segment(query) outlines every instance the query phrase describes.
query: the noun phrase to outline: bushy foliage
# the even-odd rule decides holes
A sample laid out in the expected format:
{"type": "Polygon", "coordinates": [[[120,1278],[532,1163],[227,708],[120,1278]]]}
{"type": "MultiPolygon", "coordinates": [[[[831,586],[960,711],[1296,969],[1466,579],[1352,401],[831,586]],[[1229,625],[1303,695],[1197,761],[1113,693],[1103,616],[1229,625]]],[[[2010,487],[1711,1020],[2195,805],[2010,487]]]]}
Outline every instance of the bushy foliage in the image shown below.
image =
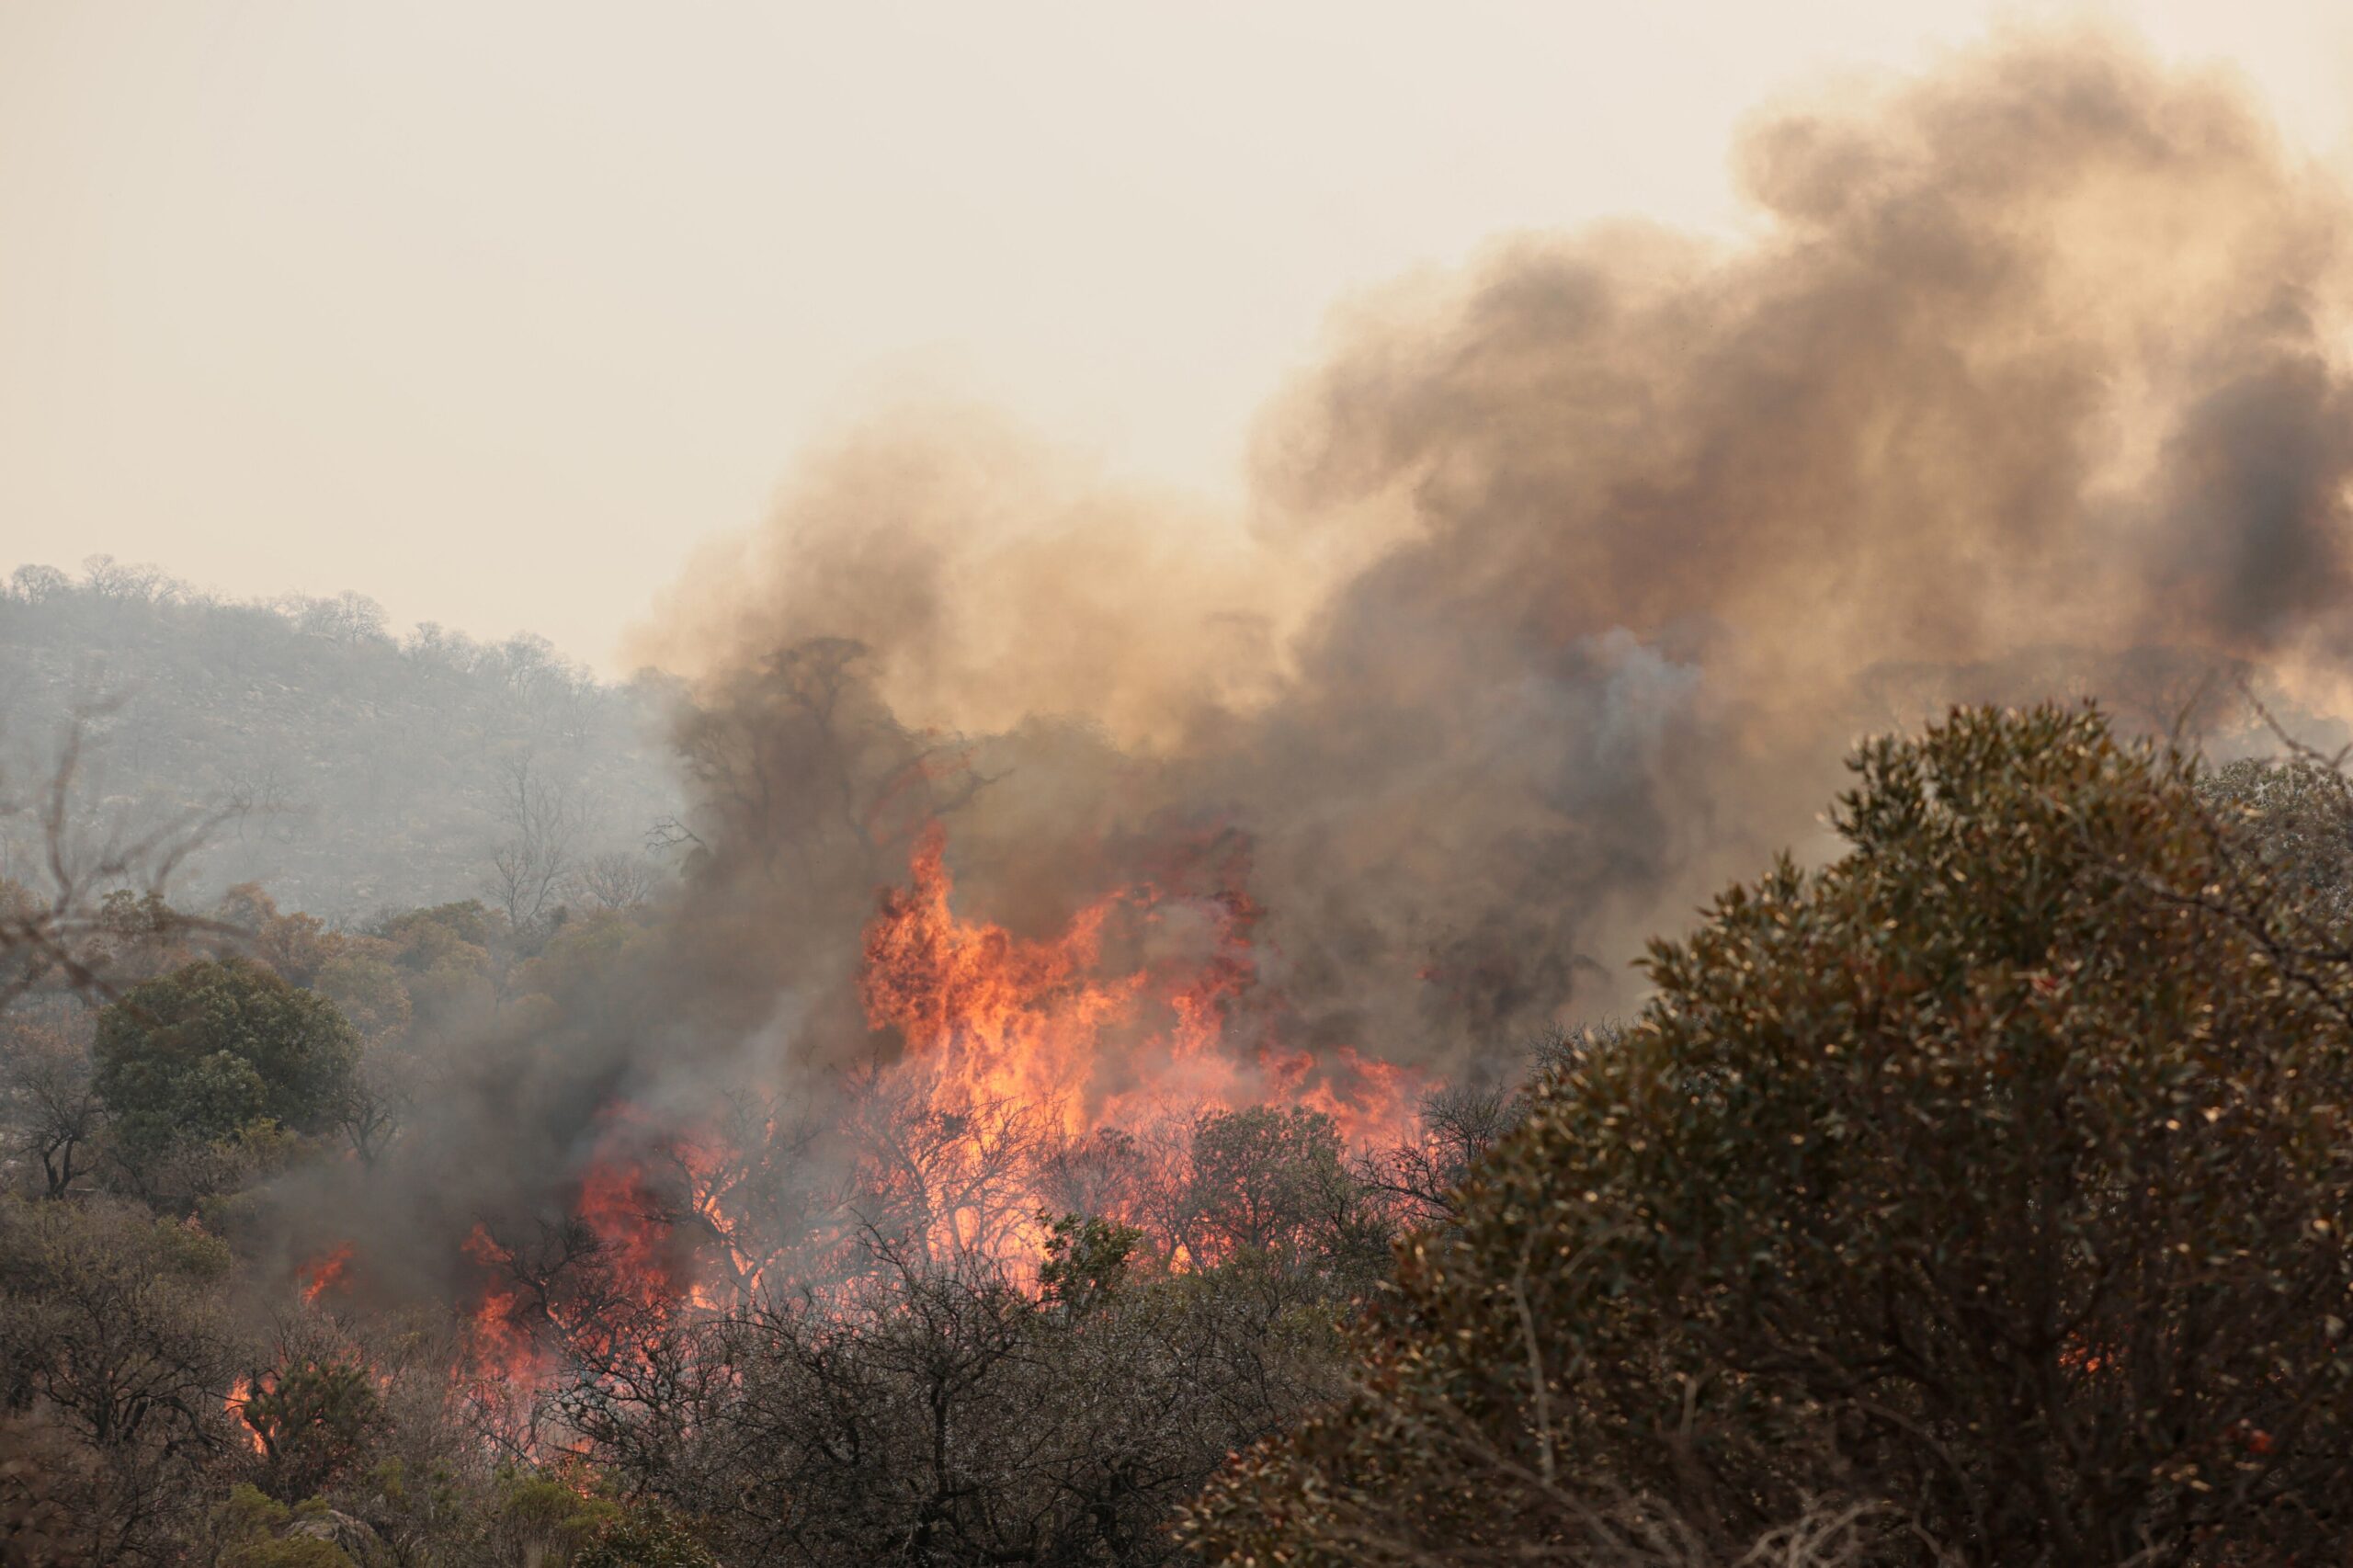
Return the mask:
{"type": "Polygon", "coordinates": [[[272,1498],[249,1484],[239,1483],[214,1515],[219,1540],[212,1554],[216,1568],[358,1568],[350,1555],[337,1543],[319,1505],[299,1509],[272,1498]]]}
{"type": "Polygon", "coordinates": [[[256,1119],[311,1133],[329,1127],[347,1100],[360,1050],[358,1034],[331,1002],[249,960],[233,959],[202,961],[134,988],[99,1015],[96,1042],[97,1088],[116,1117],[118,1138],[133,1158],[153,1158],[179,1142],[223,1141],[256,1119]]]}
{"type": "Polygon", "coordinates": [[[1186,1525],[1192,1544],[1217,1562],[1313,1564],[1554,1561],[1724,1562],[1832,1518],[1844,1560],[1879,1563],[2210,1564],[2336,1559],[2353,1538],[2353,1263],[2342,1239],[2352,1214],[2353,975],[2199,798],[2186,764],[2118,744],[2096,712],[1961,712],[1920,740],[1867,745],[1834,818],[1849,852],[1813,876],[1787,865],[1720,898],[1690,937],[1652,949],[1656,996],[1621,1041],[1559,1072],[1466,1193],[1460,1222],[1404,1250],[1395,1293],[1361,1336],[1362,1390],[1337,1411],[1251,1454],[1211,1487],[1186,1525]]]}
{"type": "Polygon", "coordinates": [[[1098,1217],[1064,1215],[1049,1222],[1038,1279],[1040,1299],[1071,1312],[1082,1312],[1110,1300],[1128,1278],[1131,1257],[1144,1235],[1140,1228],[1098,1217]]]}
{"type": "Polygon", "coordinates": [[[262,1449],[265,1491],[282,1501],[298,1502],[317,1494],[361,1458],[384,1421],[381,1403],[366,1366],[308,1356],[288,1366],[263,1369],[247,1373],[240,1415],[262,1449]]]}
{"type": "Polygon", "coordinates": [[[2353,915],[2353,785],[2335,767],[2311,756],[2296,756],[2282,761],[2253,757],[2232,762],[2199,780],[2199,792],[2229,835],[2230,846],[2250,860],[2280,899],[2318,924],[2341,927],[2353,915]]]}
{"type": "Polygon", "coordinates": [[[666,1512],[652,1507],[631,1510],[605,1526],[574,1562],[573,1568],[719,1568],[717,1560],[700,1540],[666,1512]]]}
{"type": "Polygon", "coordinates": [[[36,1202],[0,1196],[0,1411],[15,1418],[9,1429],[22,1452],[41,1457],[40,1483],[25,1477],[24,1506],[43,1516],[59,1549],[93,1562],[137,1563],[167,1559],[221,1437],[220,1391],[228,1385],[234,1338],[232,1318],[218,1289],[232,1262],[220,1242],[123,1204],[36,1202]]]}
{"type": "Polygon", "coordinates": [[[650,1359],[662,1371],[585,1392],[569,1414],[593,1440],[592,1457],[702,1520],[724,1561],[824,1568],[1006,1562],[1150,1564],[1172,1558],[1169,1515],[1232,1450],[1270,1432],[1333,1392],[1331,1307],[1292,1276],[1254,1259],[1225,1271],[1138,1282],[1090,1266],[1091,1292],[1075,1303],[1067,1279],[1050,1296],[1026,1290],[985,1269],[914,1266],[875,1278],[847,1297],[781,1303],[687,1330],[650,1359]]]}

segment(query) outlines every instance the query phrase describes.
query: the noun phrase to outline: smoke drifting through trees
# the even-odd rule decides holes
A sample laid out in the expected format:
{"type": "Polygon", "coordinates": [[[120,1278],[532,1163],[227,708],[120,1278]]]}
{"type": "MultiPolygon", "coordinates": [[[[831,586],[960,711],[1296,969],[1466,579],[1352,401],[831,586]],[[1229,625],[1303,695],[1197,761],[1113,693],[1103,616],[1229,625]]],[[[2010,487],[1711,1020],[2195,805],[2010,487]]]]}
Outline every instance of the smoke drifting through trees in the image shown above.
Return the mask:
{"type": "MultiPolygon", "coordinates": [[[[1513,242],[1461,278],[1363,301],[1265,418],[1246,517],[1223,518],[1120,489],[976,415],[876,426],[809,465],[766,530],[717,551],[673,594],[646,652],[684,678],[673,733],[687,804],[654,835],[676,883],[582,833],[576,801],[531,752],[498,756],[496,901],[411,911],[335,941],[247,896],[259,957],[343,1006],[371,1044],[335,1108],[356,1159],[293,1158],[290,1134],[229,1172],[170,1169],[143,1191],[176,1216],[272,1171],[225,1214],[256,1324],[303,1301],[341,1324],[461,1306],[472,1324],[419,1349],[419,1405],[474,1400],[518,1438],[535,1421],[746,1532],[774,1520],[704,1440],[768,1418],[883,1367],[860,1414],[940,1408],[877,1327],[926,1320],[949,1343],[1061,1345],[1130,1262],[1174,1290],[1122,1321],[1178,1369],[1259,1349],[1277,1324],[1340,1308],[1370,1286],[1395,1222],[1446,1215],[1457,1176],[1520,1111],[1494,1062],[1631,999],[1624,959],[1717,883],[1808,835],[1847,741],[1960,700],[2103,694],[2144,724],[2228,739],[2239,682],[2327,715],[2347,638],[2343,192],[2296,165],[2226,85],[2166,74],[2114,45],[2012,46],[1880,98],[1760,119],[1740,151],[1765,222],[1736,247],[1631,228],[1513,242]],[[1264,1315],[1235,1317],[1214,1275],[1256,1278],[1264,1315]],[[1443,1084],[1405,1143],[1417,1090],[1443,1084]]],[[[1307,1345],[1258,1404],[1161,1423],[1184,1437],[1117,1522],[1137,1535],[1224,1452],[1318,1398],[1331,1364],[1307,1345]]],[[[19,1086],[58,1130],[43,1185],[71,1189],[84,1101],[70,1072],[19,1086]]],[[[1094,1391],[1093,1362],[1052,1351],[994,1408],[1036,1411],[1094,1391]]],[[[249,1430],[310,1352],[290,1340],[220,1410],[249,1430]]],[[[779,1496],[834,1484],[824,1423],[796,1428],[779,1496]]],[[[861,1522],[817,1518],[792,1549],[871,1562],[861,1522]]],[[[466,677],[529,676],[536,660],[472,658],[466,677]]],[[[1176,1408],[1151,1384],[1114,1416],[1176,1408]]]]}
{"type": "MultiPolygon", "coordinates": [[[[767,528],[682,584],[648,650],[692,678],[676,732],[691,806],[664,835],[687,876],[657,935],[572,967],[553,1006],[514,1008],[432,1062],[416,1122],[372,1161],[286,1181],[288,1266],[358,1235],[366,1290],[457,1295],[581,1201],[584,1171],[733,1112],[726,1097],[822,1090],[904,1052],[971,1060],[1085,1036],[1086,1058],[1060,1070],[1068,1133],[1127,1108],[1305,1099],[1346,1111],[1411,1100],[1389,1062],[1472,1078],[1483,1057],[1628,1000],[1622,960],[1719,879],[1804,835],[1846,740],[1959,697],[2019,699],[2073,687],[2143,695],[2152,723],[2243,667],[2323,708],[2326,663],[2346,633],[2344,377],[2325,347],[2342,306],[2344,197],[2296,166],[2226,87],[2165,74],[2114,46],[2008,48],[1878,101],[1804,108],[1759,121],[1740,157],[1768,224],[1732,249],[1635,229],[1515,242],[1462,278],[1366,301],[1266,418],[1248,528],[1118,490],[977,417],[870,431],[810,467],[767,528]],[[878,952],[957,1000],[959,1025],[914,1039],[931,1004],[877,1008],[878,952]],[[1029,977],[1007,1001],[963,971],[974,953],[1029,977]],[[939,824],[953,917],[924,915],[947,881],[918,866],[939,824]],[[881,916],[934,922],[878,942],[881,916]]],[[[804,1165],[835,1159],[856,1121],[801,1111],[748,1118],[804,1165]]],[[[1028,1176],[1002,1184],[1005,1222],[1040,1193],[1028,1176]]]]}

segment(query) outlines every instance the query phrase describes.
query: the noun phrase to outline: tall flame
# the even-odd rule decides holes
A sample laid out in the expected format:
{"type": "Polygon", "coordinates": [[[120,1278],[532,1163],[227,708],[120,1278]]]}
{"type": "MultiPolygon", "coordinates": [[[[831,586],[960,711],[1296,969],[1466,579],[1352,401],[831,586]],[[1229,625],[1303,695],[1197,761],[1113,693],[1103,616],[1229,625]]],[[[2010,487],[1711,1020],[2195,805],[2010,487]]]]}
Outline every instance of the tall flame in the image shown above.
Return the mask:
{"type": "Polygon", "coordinates": [[[991,1101],[1039,1108],[1074,1132],[1084,1130],[1095,1070],[1094,1047],[1104,1028],[1132,1014],[1147,980],[1141,972],[1101,981],[1093,975],[1113,900],[1090,904],[1055,940],[1022,940],[996,926],[963,922],[950,909],[952,882],[944,862],[944,833],[935,824],[919,840],[912,861],[910,887],[889,892],[866,935],[861,988],[870,1022],[903,1031],[909,1051],[938,1074],[940,1095],[961,1110],[991,1101]]]}
{"type": "Polygon", "coordinates": [[[241,1374],[231,1386],[224,1400],[224,1411],[243,1426],[246,1442],[256,1454],[266,1455],[268,1449],[262,1434],[248,1415],[247,1407],[253,1393],[252,1378],[241,1374]]]}
{"type": "MultiPolygon", "coordinates": [[[[1031,940],[954,912],[944,832],[936,823],[916,840],[906,887],[887,891],[865,937],[862,993],[870,1023],[900,1030],[908,1053],[895,1074],[919,1089],[930,1111],[985,1133],[1014,1114],[1041,1115],[1066,1137],[1196,1111],[1284,1101],[1327,1112],[1351,1142],[1401,1135],[1410,1125],[1415,1079],[1408,1070],[1364,1059],[1343,1048],[1328,1059],[1262,1047],[1245,1061],[1223,1039],[1229,1016],[1258,975],[1251,933],[1258,911],[1238,890],[1178,898],[1150,883],[1126,888],[1083,908],[1057,937],[1031,940]],[[1147,938],[1180,918],[1190,929],[1176,954],[1108,975],[1102,972],[1106,931],[1117,917],[1147,938]]],[[[1033,1262],[1040,1244],[1035,1190],[997,1194],[1001,1217],[993,1229],[979,1203],[952,1204],[940,1217],[934,1245],[1033,1262]]],[[[983,1136],[962,1146],[966,1177],[982,1154],[983,1136]]]]}
{"type": "MultiPolygon", "coordinates": [[[[1051,1195],[1042,1162],[1051,1153],[1095,1150],[1129,1130],[1160,1125],[1182,1133],[1199,1112],[1274,1103],[1328,1114],[1345,1140],[1360,1144],[1406,1135],[1420,1079],[1411,1071],[1339,1049],[1316,1054],[1264,1044],[1239,1050],[1228,1035],[1238,1010],[1255,999],[1256,908],[1228,876],[1210,892],[1176,892],[1154,881],[1133,882],[1081,908],[1057,934],[1030,938],[957,912],[943,830],[936,823],[916,839],[904,885],[884,890],[864,937],[859,992],[870,1025],[900,1033],[904,1055],[874,1074],[847,1114],[869,1226],[903,1221],[929,1256],[983,1259],[1021,1278],[1043,1257],[1051,1195]]],[[[821,1223],[788,1255],[772,1252],[742,1202],[751,1158],[707,1128],[682,1128],[616,1103],[580,1175],[563,1249],[574,1270],[568,1279],[535,1277],[514,1245],[477,1224],[463,1249],[485,1278],[469,1332],[469,1392],[483,1406],[510,1412],[552,1384],[568,1358],[612,1376],[681,1312],[719,1312],[749,1299],[772,1278],[824,1278],[842,1232],[821,1223]]],[[[312,1295],[342,1278],[342,1251],[305,1270],[312,1295]]]]}

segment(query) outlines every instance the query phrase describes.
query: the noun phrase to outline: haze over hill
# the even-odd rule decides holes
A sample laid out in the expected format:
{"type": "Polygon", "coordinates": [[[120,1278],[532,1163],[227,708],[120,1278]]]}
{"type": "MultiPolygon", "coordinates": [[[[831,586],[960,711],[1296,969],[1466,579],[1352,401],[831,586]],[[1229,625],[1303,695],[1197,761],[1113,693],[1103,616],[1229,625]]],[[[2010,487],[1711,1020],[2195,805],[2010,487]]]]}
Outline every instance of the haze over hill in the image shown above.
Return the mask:
{"type": "MultiPolygon", "coordinates": [[[[544,851],[585,866],[600,856],[642,855],[647,830],[676,811],[676,790],[661,733],[663,689],[650,678],[628,685],[606,684],[529,634],[486,645],[426,625],[396,638],[373,602],[361,595],[266,604],[204,596],[153,571],[99,557],[74,576],[47,566],[20,567],[0,593],[0,741],[16,778],[43,778],[78,712],[88,740],[76,800],[99,818],[129,827],[218,817],[172,891],[194,905],[239,882],[262,882],[280,903],[339,922],[380,910],[538,892],[501,888],[496,858],[532,815],[544,851]]],[[[0,824],[0,875],[37,852],[37,823],[0,824]]]]}

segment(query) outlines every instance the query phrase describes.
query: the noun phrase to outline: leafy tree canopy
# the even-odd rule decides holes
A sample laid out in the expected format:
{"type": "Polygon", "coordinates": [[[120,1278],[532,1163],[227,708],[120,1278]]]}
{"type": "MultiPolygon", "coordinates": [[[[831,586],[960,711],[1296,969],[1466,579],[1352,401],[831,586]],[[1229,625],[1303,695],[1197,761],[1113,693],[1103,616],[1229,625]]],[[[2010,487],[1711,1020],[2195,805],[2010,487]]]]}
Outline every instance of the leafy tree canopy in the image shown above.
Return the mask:
{"type": "Polygon", "coordinates": [[[2336,1561],[2353,1538],[2353,1149],[2344,1110],[2353,1074],[2353,974],[2301,896],[2278,897],[2268,865],[2200,795],[2192,765],[2118,744],[2096,711],[1960,712],[1918,741],[1869,744],[1833,819],[1851,850],[1812,876],[1787,864],[1719,899],[1689,937],[1652,949],[1656,997],[1622,1040],[1556,1072],[1464,1194],[1460,1222],[1403,1248],[1398,1290],[1360,1338],[1362,1392],[1335,1414],[1238,1461],[1188,1518],[1190,1540],[1213,1561],[1297,1563],[1730,1562],[1737,1560],[2089,1564],[2336,1561]]]}
{"type": "Polygon", "coordinates": [[[97,1087],[118,1119],[119,1136],[132,1153],[154,1153],[185,1140],[221,1141],[257,1119],[301,1131],[317,1132],[331,1122],[349,1094],[359,1052],[358,1033],[326,997],[297,987],[265,967],[234,958],[198,962],[131,990],[101,1012],[96,1034],[97,1087]]]}

